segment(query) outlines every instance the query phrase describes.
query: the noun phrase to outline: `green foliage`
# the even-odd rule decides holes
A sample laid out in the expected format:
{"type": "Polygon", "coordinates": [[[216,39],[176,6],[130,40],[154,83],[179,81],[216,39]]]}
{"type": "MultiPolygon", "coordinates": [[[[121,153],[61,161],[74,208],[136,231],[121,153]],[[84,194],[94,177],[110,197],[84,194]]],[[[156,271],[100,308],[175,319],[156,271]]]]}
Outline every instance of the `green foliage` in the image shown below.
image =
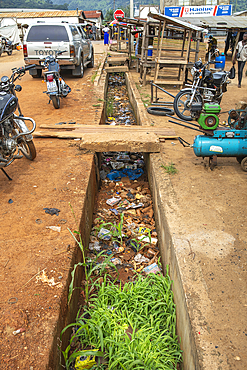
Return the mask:
{"type": "Polygon", "coordinates": [[[26,8],[35,9],[55,9],[68,10],[69,3],[64,3],[64,0],[59,3],[61,4],[53,4],[53,1],[49,0],[0,0],[0,8],[19,8],[28,9],[26,8]]]}
{"type": "Polygon", "coordinates": [[[110,222],[105,223],[104,221],[101,222],[99,228],[94,228],[98,231],[102,228],[109,230],[109,233],[106,235],[110,235],[113,241],[118,241],[122,247],[123,243],[123,237],[122,232],[124,220],[124,213],[121,213],[120,218],[120,222],[115,224],[114,224],[110,222]]]}
{"type": "MultiPolygon", "coordinates": [[[[106,15],[109,9],[110,10],[112,11],[112,18],[108,20],[111,21],[113,20],[113,1],[111,0],[67,0],[69,4],[69,9],[74,9],[78,8],[81,10],[95,10],[99,9],[103,11],[104,18],[106,21],[106,15]]],[[[127,18],[129,15],[128,7],[129,5],[129,0],[116,0],[115,3],[115,9],[121,9],[125,11],[125,14],[127,18]]],[[[142,0],[141,4],[144,5],[152,5],[150,4],[158,5],[160,4],[159,0],[142,0]]],[[[53,0],[53,3],[58,4],[63,4],[64,0],[53,0]]]]}
{"type": "Polygon", "coordinates": [[[231,5],[232,3],[232,13],[237,12],[243,11],[247,9],[247,0],[231,0],[230,3],[231,5]]]}
{"type": "Polygon", "coordinates": [[[113,20],[114,19],[113,16],[114,10],[112,9],[108,9],[105,15],[104,20],[107,22],[109,22],[113,20]]]}
{"type": "Polygon", "coordinates": [[[70,327],[76,327],[76,332],[71,339],[69,345],[63,353],[65,358],[67,369],[70,362],[80,354],[83,349],[99,349],[104,353],[105,363],[101,368],[111,370],[128,369],[139,370],[151,369],[177,370],[177,364],[182,361],[182,352],[179,347],[176,331],[176,312],[171,288],[172,282],[169,277],[167,268],[167,276],[151,274],[145,278],[139,274],[136,281],[127,283],[123,286],[114,284],[105,276],[102,282],[97,284],[97,292],[91,296],[88,307],[84,311],[82,315],[78,314],[76,322],[63,329],[62,334],[70,327]],[[77,348],[69,357],[69,352],[73,341],[77,348]]]}
{"type": "Polygon", "coordinates": [[[110,117],[112,117],[114,113],[114,107],[113,105],[114,99],[113,95],[112,97],[109,97],[107,98],[106,107],[107,116],[110,117]]]}
{"type": "Polygon", "coordinates": [[[175,168],[175,166],[172,162],[168,165],[163,165],[162,163],[161,167],[164,168],[166,173],[171,174],[175,174],[179,171],[175,168]]]}

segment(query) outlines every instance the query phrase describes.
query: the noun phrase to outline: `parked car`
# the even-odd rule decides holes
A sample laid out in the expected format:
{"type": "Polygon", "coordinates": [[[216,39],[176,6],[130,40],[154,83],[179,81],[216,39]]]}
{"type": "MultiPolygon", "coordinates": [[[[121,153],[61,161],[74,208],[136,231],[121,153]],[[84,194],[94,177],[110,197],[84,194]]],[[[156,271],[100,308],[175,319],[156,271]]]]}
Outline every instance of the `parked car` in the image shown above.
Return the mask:
{"type": "Polygon", "coordinates": [[[30,26],[28,29],[24,38],[23,46],[24,60],[26,65],[35,64],[37,67],[29,71],[29,72],[32,77],[41,77],[42,73],[42,62],[46,56],[51,55],[55,56],[55,52],[60,51],[66,51],[59,56],[58,60],[61,70],[68,69],[72,69],[72,75],[79,77],[83,77],[84,71],[84,67],[88,66],[92,68],[94,65],[94,53],[92,45],[90,41],[83,38],[81,33],[76,24],[62,23],[38,23],[30,26]]]}

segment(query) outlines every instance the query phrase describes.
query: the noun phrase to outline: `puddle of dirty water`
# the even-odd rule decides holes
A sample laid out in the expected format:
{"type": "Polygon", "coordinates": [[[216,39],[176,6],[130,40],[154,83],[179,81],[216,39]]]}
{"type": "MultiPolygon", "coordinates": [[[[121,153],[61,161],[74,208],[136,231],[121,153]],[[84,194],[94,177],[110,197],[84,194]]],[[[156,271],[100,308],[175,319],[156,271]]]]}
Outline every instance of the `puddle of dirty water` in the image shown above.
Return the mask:
{"type": "MultiPolygon", "coordinates": [[[[65,352],[66,369],[131,369],[161,368],[178,369],[182,361],[182,356],[176,332],[176,311],[171,288],[172,283],[167,273],[163,274],[160,259],[158,242],[153,209],[153,204],[144,159],[141,153],[119,152],[101,153],[100,169],[101,184],[95,204],[91,234],[88,248],[84,252],[84,279],[81,290],[81,308],[78,312],[76,321],[73,325],[72,336],[65,352]]],[[[126,96],[127,92],[122,89],[125,85],[123,76],[115,75],[109,77],[108,100],[112,98],[113,105],[112,120],[108,119],[108,123],[121,124],[136,124],[134,115],[126,96]]]]}

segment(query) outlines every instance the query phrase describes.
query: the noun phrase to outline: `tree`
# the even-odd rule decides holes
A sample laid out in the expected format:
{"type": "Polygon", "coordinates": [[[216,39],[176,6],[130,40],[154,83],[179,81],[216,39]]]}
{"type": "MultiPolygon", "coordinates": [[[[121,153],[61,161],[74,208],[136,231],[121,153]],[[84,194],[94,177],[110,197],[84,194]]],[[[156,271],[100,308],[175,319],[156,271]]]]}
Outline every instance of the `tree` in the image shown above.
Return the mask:
{"type": "Polygon", "coordinates": [[[112,21],[114,19],[113,14],[114,14],[114,10],[112,9],[108,9],[105,15],[104,20],[108,22],[112,21]]]}

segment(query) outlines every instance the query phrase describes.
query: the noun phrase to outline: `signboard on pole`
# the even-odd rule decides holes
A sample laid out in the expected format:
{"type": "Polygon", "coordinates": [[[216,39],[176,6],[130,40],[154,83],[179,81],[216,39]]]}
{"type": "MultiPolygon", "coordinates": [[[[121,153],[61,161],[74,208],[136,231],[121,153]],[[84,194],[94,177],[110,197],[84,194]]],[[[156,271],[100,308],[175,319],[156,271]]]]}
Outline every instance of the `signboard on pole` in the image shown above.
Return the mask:
{"type": "Polygon", "coordinates": [[[207,5],[203,6],[193,6],[171,7],[165,7],[165,15],[171,17],[185,17],[216,16],[222,16],[231,15],[232,13],[232,5],[207,5]]]}
{"type": "Polygon", "coordinates": [[[121,21],[125,16],[125,14],[123,10],[119,9],[117,9],[114,13],[114,19],[117,21],[121,21]]]}

